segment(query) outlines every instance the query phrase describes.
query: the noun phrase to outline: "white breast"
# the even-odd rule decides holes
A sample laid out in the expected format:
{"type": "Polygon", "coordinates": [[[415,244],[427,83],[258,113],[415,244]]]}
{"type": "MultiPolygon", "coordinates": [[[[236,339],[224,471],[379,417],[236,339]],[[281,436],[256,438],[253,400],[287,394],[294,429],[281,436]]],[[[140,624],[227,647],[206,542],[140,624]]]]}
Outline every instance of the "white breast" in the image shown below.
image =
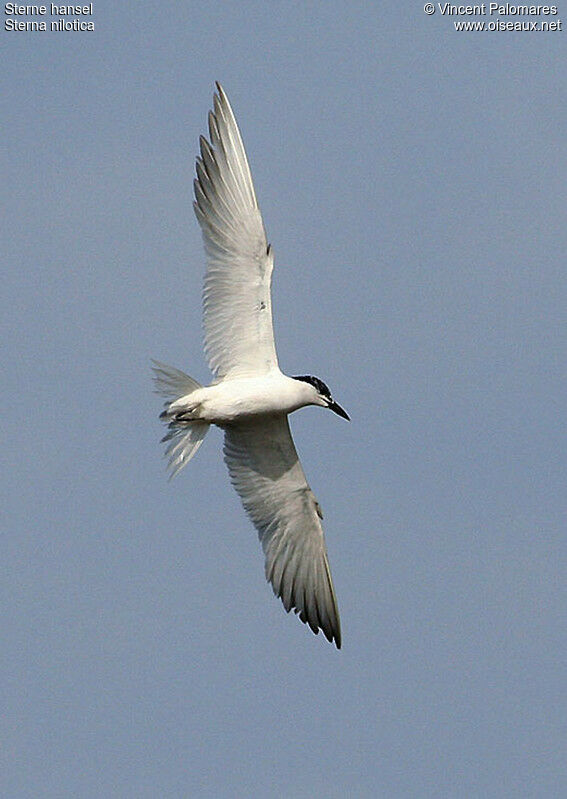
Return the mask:
{"type": "Polygon", "coordinates": [[[289,413],[311,402],[308,386],[284,375],[279,370],[268,376],[225,380],[194,392],[188,397],[180,398],[175,404],[177,410],[186,407],[195,413],[195,417],[208,422],[221,425],[256,416],[268,414],[289,413]]]}

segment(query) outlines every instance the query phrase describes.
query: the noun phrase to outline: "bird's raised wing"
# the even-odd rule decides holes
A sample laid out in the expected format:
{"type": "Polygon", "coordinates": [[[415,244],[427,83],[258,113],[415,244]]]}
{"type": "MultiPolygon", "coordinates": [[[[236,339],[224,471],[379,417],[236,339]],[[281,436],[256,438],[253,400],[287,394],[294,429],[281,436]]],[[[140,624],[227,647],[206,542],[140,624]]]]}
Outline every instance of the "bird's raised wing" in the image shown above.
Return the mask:
{"type": "Polygon", "coordinates": [[[218,94],[214,95],[214,110],[209,113],[209,142],[202,136],[200,140],[201,155],[196,160],[197,177],[194,182],[196,215],[201,227],[207,258],[203,297],[204,305],[205,352],[212,370],[218,379],[228,376],[262,375],[277,367],[272,321],[270,285],[273,266],[273,253],[267,241],[246,155],[234,115],[222,87],[217,83],[218,94]]]}
{"type": "Polygon", "coordinates": [[[341,646],[340,620],[326,550],[321,520],[322,516],[319,506],[308,484],[295,448],[286,416],[281,415],[229,426],[225,430],[224,454],[232,483],[242,500],[245,509],[258,531],[265,555],[265,571],[276,595],[280,597],[287,611],[293,608],[300,618],[316,633],[321,629],[329,641],[335,641],[337,648],[341,646]]]}

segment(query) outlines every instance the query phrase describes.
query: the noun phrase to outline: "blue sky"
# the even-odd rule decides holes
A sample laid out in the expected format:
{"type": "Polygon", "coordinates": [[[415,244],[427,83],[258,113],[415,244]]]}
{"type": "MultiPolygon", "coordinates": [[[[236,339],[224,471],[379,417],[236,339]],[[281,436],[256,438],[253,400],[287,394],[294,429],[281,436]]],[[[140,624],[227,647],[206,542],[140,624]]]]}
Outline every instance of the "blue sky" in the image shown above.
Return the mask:
{"type": "Polygon", "coordinates": [[[14,797],[383,797],[560,796],[567,791],[565,759],[566,564],[564,459],[565,431],[565,33],[457,33],[449,16],[424,14],[422,4],[320,3],[94,3],[94,33],[2,32],[3,312],[2,638],[4,795],[14,797]],[[328,549],[342,616],[343,649],[339,652],[285,613],[264,580],[261,548],[225,473],[219,431],[212,431],[191,465],[168,484],[160,445],[159,398],[151,392],[150,357],[176,365],[204,383],[209,377],[201,346],[200,292],[205,257],[191,205],[194,159],[217,79],[223,83],[240,122],[268,235],[275,251],[274,310],[279,359],[285,372],[321,376],[353,419],[350,424],[311,407],[292,415],[292,429],[308,477],[323,509],[328,549]]]}

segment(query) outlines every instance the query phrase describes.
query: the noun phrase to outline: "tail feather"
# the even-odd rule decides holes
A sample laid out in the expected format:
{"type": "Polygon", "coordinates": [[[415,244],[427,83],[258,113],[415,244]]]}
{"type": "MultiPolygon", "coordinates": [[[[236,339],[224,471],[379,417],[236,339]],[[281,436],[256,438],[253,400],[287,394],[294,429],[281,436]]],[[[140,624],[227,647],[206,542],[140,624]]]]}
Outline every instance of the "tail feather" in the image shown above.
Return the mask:
{"type": "Polygon", "coordinates": [[[210,425],[201,421],[194,421],[181,423],[169,422],[169,432],[163,437],[162,442],[168,442],[164,454],[168,461],[169,478],[172,479],[191,459],[196,453],[201,445],[210,425]]]}
{"type": "Polygon", "coordinates": [[[180,370],[153,359],[152,358],[154,377],[154,382],[156,393],[160,394],[172,401],[193,391],[201,387],[201,384],[180,370]]]}
{"type": "Polygon", "coordinates": [[[168,423],[169,432],[161,440],[167,443],[164,455],[168,460],[168,468],[171,480],[191,459],[195,455],[203,440],[210,425],[206,422],[198,420],[176,420],[169,415],[167,410],[172,402],[200,388],[201,384],[181,371],[160,362],[153,360],[154,381],[156,392],[167,398],[165,405],[166,410],[159,416],[168,423]]]}

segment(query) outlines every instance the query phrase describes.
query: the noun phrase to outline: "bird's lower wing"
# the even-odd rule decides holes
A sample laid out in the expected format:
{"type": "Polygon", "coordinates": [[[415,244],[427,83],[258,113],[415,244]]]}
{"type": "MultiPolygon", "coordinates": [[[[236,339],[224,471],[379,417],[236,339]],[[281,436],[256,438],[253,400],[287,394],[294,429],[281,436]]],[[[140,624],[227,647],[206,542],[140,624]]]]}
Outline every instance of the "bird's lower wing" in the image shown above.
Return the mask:
{"type": "Polygon", "coordinates": [[[214,110],[209,113],[209,141],[201,137],[201,155],[197,158],[194,209],[202,231],[207,258],[207,268],[203,294],[204,304],[205,351],[211,368],[217,377],[264,374],[277,367],[271,311],[271,277],[273,266],[273,253],[268,245],[247,159],[237,124],[228,100],[221,87],[217,83],[218,93],[214,97],[214,110]]]}
{"type": "Polygon", "coordinates": [[[265,571],[276,595],[280,597],[287,611],[293,608],[300,618],[316,633],[321,629],[329,641],[335,641],[337,648],[341,645],[340,620],[326,550],[319,506],[308,484],[295,448],[286,415],[263,420],[232,425],[225,429],[224,454],[232,483],[242,500],[245,509],[258,531],[265,555],[265,571]]]}

